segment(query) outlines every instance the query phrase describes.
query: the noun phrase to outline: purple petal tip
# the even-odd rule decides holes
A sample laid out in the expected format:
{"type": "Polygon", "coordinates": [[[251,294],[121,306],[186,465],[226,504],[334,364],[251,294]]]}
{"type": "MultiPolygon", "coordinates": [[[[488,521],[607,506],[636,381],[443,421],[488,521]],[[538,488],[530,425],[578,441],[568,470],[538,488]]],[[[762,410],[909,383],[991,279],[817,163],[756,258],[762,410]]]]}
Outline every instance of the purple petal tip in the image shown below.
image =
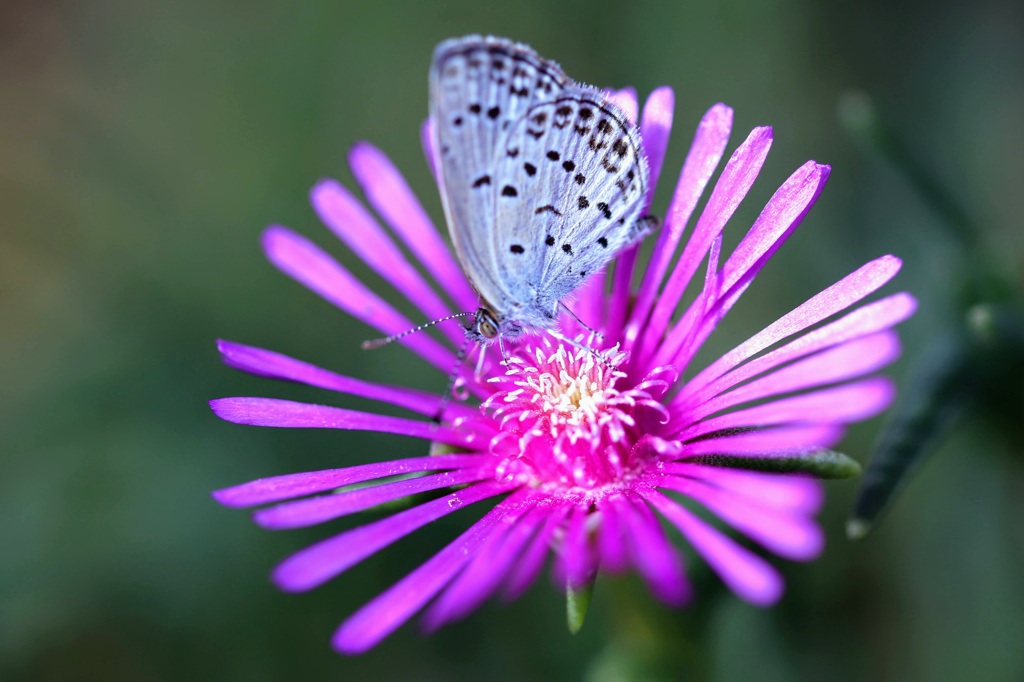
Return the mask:
{"type": "Polygon", "coordinates": [[[235,494],[236,489],[233,487],[231,488],[220,489],[211,492],[211,497],[218,503],[224,506],[235,508],[241,508],[247,506],[243,501],[239,500],[235,494]]]}

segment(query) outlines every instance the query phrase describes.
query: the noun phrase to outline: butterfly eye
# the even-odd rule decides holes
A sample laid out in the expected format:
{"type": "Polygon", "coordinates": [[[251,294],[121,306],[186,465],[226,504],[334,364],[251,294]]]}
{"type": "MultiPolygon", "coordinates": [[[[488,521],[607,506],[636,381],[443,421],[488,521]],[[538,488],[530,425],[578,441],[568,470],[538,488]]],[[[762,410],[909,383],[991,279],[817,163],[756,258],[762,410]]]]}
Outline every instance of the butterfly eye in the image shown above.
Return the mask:
{"type": "Polygon", "coordinates": [[[484,338],[491,339],[495,338],[498,334],[497,323],[492,314],[485,309],[481,308],[478,312],[477,321],[477,330],[484,338]]]}

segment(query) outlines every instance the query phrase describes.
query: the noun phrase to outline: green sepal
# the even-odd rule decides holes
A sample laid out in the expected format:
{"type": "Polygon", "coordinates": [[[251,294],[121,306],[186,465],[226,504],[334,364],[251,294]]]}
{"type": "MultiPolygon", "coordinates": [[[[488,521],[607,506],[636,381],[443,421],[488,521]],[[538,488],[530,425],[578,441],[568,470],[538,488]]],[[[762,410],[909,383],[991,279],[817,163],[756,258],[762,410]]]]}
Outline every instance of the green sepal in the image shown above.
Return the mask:
{"type": "Polygon", "coordinates": [[[583,585],[575,588],[570,585],[566,586],[567,625],[571,634],[577,634],[582,627],[593,595],[595,580],[591,579],[583,585]]]}
{"type": "Polygon", "coordinates": [[[730,455],[705,455],[686,458],[684,462],[727,468],[734,468],[767,473],[805,473],[821,479],[843,479],[855,477],[861,474],[862,469],[859,463],[843,453],[827,449],[817,449],[803,453],[783,456],[759,457],[746,457],[730,455]]]}

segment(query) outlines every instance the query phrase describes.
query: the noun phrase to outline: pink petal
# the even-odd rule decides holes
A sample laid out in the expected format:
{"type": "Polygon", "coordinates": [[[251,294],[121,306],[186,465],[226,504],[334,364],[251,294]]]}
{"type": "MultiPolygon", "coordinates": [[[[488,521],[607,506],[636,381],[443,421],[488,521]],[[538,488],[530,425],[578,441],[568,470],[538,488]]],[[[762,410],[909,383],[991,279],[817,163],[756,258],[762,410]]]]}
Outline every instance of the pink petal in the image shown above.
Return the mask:
{"type": "Polygon", "coordinates": [[[798,226],[821,192],[830,174],[830,167],[809,160],[789,177],[772,197],[750,230],[737,247],[723,267],[724,280],[723,289],[727,290],[740,282],[751,278],[750,270],[763,264],[774,253],[789,234],[798,226]]]}
{"type": "Polygon", "coordinates": [[[878,370],[892,362],[899,355],[900,349],[897,335],[889,329],[830,348],[788,365],[691,408],[686,415],[687,419],[695,422],[719,411],[743,403],[793,391],[797,391],[852,379],[878,370]]]}
{"type": "Polygon", "coordinates": [[[626,539],[632,562],[646,581],[653,594],[662,601],[673,606],[681,606],[687,602],[691,595],[691,590],[685,576],[682,560],[678,552],[665,535],[655,516],[643,501],[637,499],[620,505],[619,510],[627,530],[626,539]]]}
{"type": "Polygon", "coordinates": [[[626,502],[621,495],[614,495],[605,499],[599,506],[600,514],[597,537],[598,548],[601,569],[610,573],[621,573],[626,571],[629,566],[625,542],[626,531],[619,508],[626,502]]]}
{"type": "Polygon", "coordinates": [[[709,454],[738,455],[768,457],[804,452],[808,450],[824,447],[830,447],[839,441],[843,434],[843,428],[833,425],[811,425],[807,426],[779,427],[732,435],[722,435],[684,444],[682,458],[709,454]]]}
{"type": "Polygon", "coordinates": [[[645,102],[640,123],[641,139],[649,164],[650,189],[648,193],[647,204],[649,206],[659,179],[672,126],[674,106],[674,93],[670,87],[664,86],[653,90],[645,102]]]}
{"type": "Polygon", "coordinates": [[[638,107],[638,100],[636,91],[633,87],[628,87],[623,89],[611,92],[608,96],[609,100],[621,109],[631,123],[635,125],[637,121],[638,107]]]}
{"type": "Polygon", "coordinates": [[[416,472],[479,467],[492,457],[488,455],[472,454],[451,454],[380,462],[344,468],[292,474],[261,479],[214,492],[213,496],[219,503],[232,507],[245,507],[259,505],[326,491],[361,482],[416,472]]]}
{"type": "Polygon", "coordinates": [[[715,301],[712,315],[702,319],[696,335],[689,335],[689,329],[678,325],[670,331],[651,365],[674,364],[685,366],[691,360],[721,318],[734,304],[775,252],[802,221],[823,189],[830,172],[830,167],[809,161],[799,169],[776,191],[752,227],[722,267],[720,292],[715,301]],[[691,340],[683,346],[683,339],[691,340]]]}
{"type": "Polygon", "coordinates": [[[556,577],[560,585],[565,585],[575,588],[586,586],[594,579],[597,569],[597,558],[589,540],[587,525],[588,510],[584,507],[574,506],[565,529],[565,534],[558,548],[557,560],[555,566],[556,577]]]}
{"type": "MultiPolygon", "coordinates": [[[[275,226],[267,229],[263,235],[263,247],[270,261],[283,272],[343,310],[386,335],[395,334],[414,327],[413,323],[360,282],[338,263],[313,243],[284,227],[275,226]]],[[[455,355],[430,336],[423,334],[411,334],[398,341],[446,373],[450,371],[455,361],[455,355]]]]}
{"type": "MultiPolygon", "coordinates": [[[[719,162],[726,146],[731,128],[733,115],[732,109],[723,104],[716,104],[705,115],[700,122],[679,178],[677,186],[640,287],[624,337],[627,349],[631,347],[642,329],[669,265],[695,206],[719,162]]],[[[616,297],[624,297],[624,292],[615,290],[616,297]]]]}
{"type": "Polygon", "coordinates": [[[254,519],[260,526],[272,530],[290,529],[311,526],[346,515],[358,512],[405,497],[433,490],[472,483],[493,477],[496,462],[494,457],[488,463],[476,468],[466,468],[366,487],[282,504],[255,512],[254,519]]]}
{"type": "Polygon", "coordinates": [[[446,624],[464,617],[480,606],[496,589],[514,564],[523,548],[551,513],[548,505],[535,507],[521,517],[509,513],[496,524],[491,537],[466,568],[445,590],[424,615],[424,624],[428,631],[433,631],[446,624]]]}
{"type": "Polygon", "coordinates": [[[730,589],[744,599],[759,606],[767,606],[773,604],[781,597],[784,587],[781,575],[762,558],[747,550],[666,496],[656,491],[651,490],[644,493],[644,497],[674,524],[730,589]]]}
{"type": "Polygon", "coordinates": [[[349,654],[361,653],[373,647],[405,622],[445,586],[479,550],[489,538],[495,525],[508,515],[521,515],[525,499],[530,493],[523,488],[497,505],[479,521],[425,563],[366,605],[343,623],[334,635],[333,644],[338,651],[349,654]]]}
{"type": "Polygon", "coordinates": [[[792,560],[810,560],[819,555],[823,547],[824,537],[816,522],[803,516],[752,505],[741,497],[708,486],[703,482],[670,476],[666,476],[659,486],[677,491],[701,503],[713,513],[732,526],[774,553],[792,560]]]}
{"type": "Polygon", "coordinates": [[[680,394],[673,399],[674,406],[683,411],[680,404],[692,404],[705,400],[710,396],[722,393],[731,387],[783,364],[820,351],[875,334],[888,329],[910,316],[916,308],[916,302],[909,294],[901,293],[864,306],[827,325],[814,330],[765,355],[750,361],[707,384],[707,378],[715,375],[702,373],[684,387],[680,394]]]}
{"type": "MultiPolygon", "coordinates": [[[[373,270],[416,306],[424,316],[423,322],[447,317],[452,312],[420,274],[405,257],[401,250],[356,198],[335,180],[326,179],[319,182],[312,190],[310,195],[311,203],[324,224],[373,270]]],[[[458,346],[462,344],[465,334],[458,321],[438,325],[440,330],[458,346]]]]}
{"type": "Polygon", "coordinates": [[[431,422],[424,422],[340,408],[277,399],[242,397],[234,397],[210,401],[211,408],[218,417],[233,423],[260,426],[288,428],[325,428],[349,430],[364,430],[405,435],[462,447],[471,447],[478,437],[461,429],[457,431],[431,422]]]}
{"type": "MultiPolygon", "coordinates": [[[[649,210],[660,176],[673,119],[674,97],[672,89],[668,87],[661,87],[652,92],[645,103],[640,123],[641,139],[649,164],[649,186],[646,194],[644,213],[649,210]]],[[[617,257],[614,272],[613,293],[610,308],[610,317],[605,327],[613,340],[618,340],[624,321],[628,301],[632,294],[632,283],[636,259],[639,249],[639,244],[625,250],[617,257]]]]}
{"type": "Polygon", "coordinates": [[[723,356],[700,373],[689,382],[686,391],[690,392],[723,374],[740,363],[788,336],[799,332],[843,310],[874,292],[894,277],[902,265],[901,261],[893,256],[884,256],[868,263],[799,306],[723,356]]]}
{"type": "Polygon", "coordinates": [[[682,461],[663,465],[663,471],[668,474],[675,474],[704,481],[709,486],[745,500],[751,504],[779,511],[807,515],[813,514],[819,511],[824,500],[823,487],[820,481],[807,476],[769,474],[710,466],[682,461]]]}
{"type": "MultiPolygon", "coordinates": [[[[223,360],[229,366],[252,374],[275,379],[297,382],[316,387],[389,403],[421,414],[433,416],[437,413],[442,400],[439,396],[400,386],[391,386],[371,383],[340,375],[276,352],[218,339],[217,345],[223,360]]],[[[461,404],[449,404],[446,408],[446,414],[452,415],[449,409],[467,417],[471,409],[461,404]]]]}
{"type": "Polygon", "coordinates": [[[703,420],[685,429],[676,437],[680,440],[687,440],[706,434],[726,429],[773,426],[783,424],[832,423],[848,423],[867,419],[878,414],[890,404],[895,393],[895,387],[891,381],[881,376],[872,379],[771,402],[713,418],[703,420]]]}
{"type": "Polygon", "coordinates": [[[433,124],[432,119],[428,117],[421,126],[421,145],[429,168],[436,182],[439,182],[438,170],[440,163],[434,143],[433,124]]]}
{"type": "Polygon", "coordinates": [[[662,338],[670,318],[676,310],[680,299],[709,248],[719,237],[724,227],[748,192],[763,165],[772,144],[773,138],[771,127],[755,128],[733,154],[715,185],[713,192],[696,225],[693,232],[654,307],[645,329],[641,355],[649,355],[662,338]]]}
{"type": "MultiPolygon", "coordinates": [[[[604,306],[607,296],[605,292],[606,276],[604,271],[599,271],[590,277],[563,302],[582,322],[592,329],[601,332],[605,325],[604,306]]],[[[571,338],[578,333],[588,334],[587,330],[582,327],[570,316],[563,315],[560,324],[561,331],[571,338]]]]}
{"type": "Polygon", "coordinates": [[[282,589],[288,591],[306,591],[322,584],[392,543],[431,522],[474,503],[508,491],[512,486],[491,481],[471,486],[372,523],[358,527],[320,542],[294,554],[279,565],[273,573],[273,580],[282,589]]]}
{"type": "Polygon", "coordinates": [[[564,504],[555,504],[551,508],[547,519],[543,527],[533,538],[511,570],[504,591],[503,598],[507,601],[512,601],[518,598],[535,581],[541,570],[553,542],[553,536],[556,530],[562,528],[565,519],[571,508],[564,504]]]}
{"type": "Polygon", "coordinates": [[[457,308],[467,311],[476,310],[478,297],[469,285],[455,261],[450,250],[402,176],[387,157],[373,145],[364,142],[357,145],[350,151],[349,160],[351,168],[369,203],[385,222],[402,240],[419,261],[452,298],[457,308]]]}

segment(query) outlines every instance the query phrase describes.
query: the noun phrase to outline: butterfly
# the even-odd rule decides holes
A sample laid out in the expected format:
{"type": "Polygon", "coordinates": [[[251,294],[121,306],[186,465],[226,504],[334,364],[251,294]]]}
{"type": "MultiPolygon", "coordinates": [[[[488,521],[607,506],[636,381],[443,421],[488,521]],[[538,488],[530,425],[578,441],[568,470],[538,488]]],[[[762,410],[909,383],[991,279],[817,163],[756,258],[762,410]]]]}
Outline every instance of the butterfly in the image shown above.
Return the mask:
{"type": "Polygon", "coordinates": [[[640,240],[655,227],[655,219],[642,217],[649,184],[649,168],[636,125],[600,89],[573,81],[554,63],[523,44],[496,37],[471,36],[443,41],[435,50],[430,71],[431,136],[436,156],[441,196],[450,236],[466,277],[481,299],[466,337],[477,342],[516,337],[525,331],[555,330],[561,302],[622,250],[640,240]]]}

